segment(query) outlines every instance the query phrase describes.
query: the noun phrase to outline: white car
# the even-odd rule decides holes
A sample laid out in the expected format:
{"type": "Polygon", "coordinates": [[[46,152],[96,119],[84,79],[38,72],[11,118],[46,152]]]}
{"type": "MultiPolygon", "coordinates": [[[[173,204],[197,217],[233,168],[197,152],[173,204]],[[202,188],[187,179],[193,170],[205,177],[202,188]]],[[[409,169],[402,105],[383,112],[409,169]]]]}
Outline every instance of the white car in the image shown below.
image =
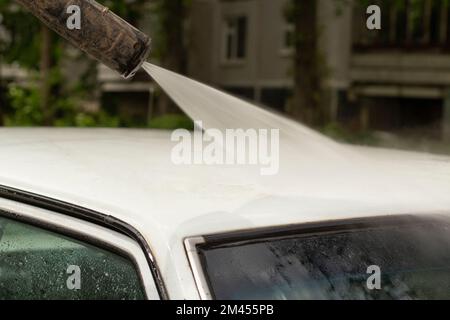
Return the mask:
{"type": "Polygon", "coordinates": [[[314,146],[316,153],[298,137],[299,162],[280,159],[280,174],[275,177],[264,177],[247,168],[199,165],[183,166],[173,164],[169,159],[173,145],[169,132],[149,130],[91,129],[4,129],[0,133],[0,299],[406,299],[427,299],[450,298],[450,160],[445,157],[424,154],[347,146],[321,139],[314,146]]]}

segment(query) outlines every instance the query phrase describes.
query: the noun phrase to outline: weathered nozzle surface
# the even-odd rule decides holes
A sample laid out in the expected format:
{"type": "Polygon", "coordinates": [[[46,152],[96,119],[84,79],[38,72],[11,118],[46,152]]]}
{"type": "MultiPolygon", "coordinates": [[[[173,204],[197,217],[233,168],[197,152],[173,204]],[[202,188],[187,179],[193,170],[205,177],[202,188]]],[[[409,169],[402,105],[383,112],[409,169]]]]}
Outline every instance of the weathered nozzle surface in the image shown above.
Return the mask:
{"type": "Polygon", "coordinates": [[[134,75],[148,56],[150,49],[150,41],[149,37],[110,11],[105,7],[92,0],[15,0],[52,29],[65,38],[71,43],[84,51],[110,68],[120,73],[123,77],[128,78],[134,75]],[[69,28],[67,23],[71,11],[67,9],[72,6],[76,6],[80,9],[79,12],[80,23],[79,28],[69,28]]]}

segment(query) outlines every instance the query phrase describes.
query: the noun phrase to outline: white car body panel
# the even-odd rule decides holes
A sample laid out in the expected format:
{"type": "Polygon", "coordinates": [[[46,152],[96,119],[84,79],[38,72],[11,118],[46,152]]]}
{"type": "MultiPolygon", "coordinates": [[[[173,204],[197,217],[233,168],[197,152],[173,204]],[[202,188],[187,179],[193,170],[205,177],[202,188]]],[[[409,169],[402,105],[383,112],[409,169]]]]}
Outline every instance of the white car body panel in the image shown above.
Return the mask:
{"type": "Polygon", "coordinates": [[[183,243],[185,238],[241,230],[329,220],[386,215],[448,213],[450,209],[450,161],[447,157],[415,153],[346,146],[332,142],[323,145],[323,150],[302,153],[301,144],[295,145],[290,141],[281,153],[280,174],[273,177],[261,177],[258,168],[209,166],[177,166],[171,163],[171,149],[176,144],[170,141],[170,132],[146,130],[92,129],[0,129],[0,184],[68,202],[118,218],[133,226],[143,235],[151,248],[164,280],[171,299],[199,298],[183,243]]]}

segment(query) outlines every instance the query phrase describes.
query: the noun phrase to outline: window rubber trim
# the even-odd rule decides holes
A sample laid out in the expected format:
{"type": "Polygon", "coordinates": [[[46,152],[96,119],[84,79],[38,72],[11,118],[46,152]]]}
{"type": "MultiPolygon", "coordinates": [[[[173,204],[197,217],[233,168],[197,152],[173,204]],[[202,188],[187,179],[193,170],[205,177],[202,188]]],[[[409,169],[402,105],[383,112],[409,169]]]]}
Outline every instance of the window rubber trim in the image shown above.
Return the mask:
{"type": "Polygon", "coordinates": [[[63,201],[58,200],[30,192],[2,185],[0,185],[0,197],[6,199],[33,206],[37,208],[43,209],[93,223],[112,230],[127,236],[136,241],[143,251],[150,268],[152,274],[161,300],[169,300],[169,296],[164,283],[162,276],[151,249],[142,235],[136,228],[125,222],[110,215],[105,214],[89,209],[63,201]]]}
{"type": "Polygon", "coordinates": [[[423,215],[413,214],[405,214],[403,215],[384,215],[368,217],[343,219],[301,223],[284,226],[265,227],[252,230],[244,230],[218,234],[204,235],[204,244],[201,246],[217,246],[229,244],[233,244],[251,242],[255,241],[260,242],[268,239],[279,238],[287,238],[291,236],[310,235],[326,233],[347,232],[354,230],[392,226],[408,225],[412,223],[430,222],[438,217],[438,214],[423,215]]]}

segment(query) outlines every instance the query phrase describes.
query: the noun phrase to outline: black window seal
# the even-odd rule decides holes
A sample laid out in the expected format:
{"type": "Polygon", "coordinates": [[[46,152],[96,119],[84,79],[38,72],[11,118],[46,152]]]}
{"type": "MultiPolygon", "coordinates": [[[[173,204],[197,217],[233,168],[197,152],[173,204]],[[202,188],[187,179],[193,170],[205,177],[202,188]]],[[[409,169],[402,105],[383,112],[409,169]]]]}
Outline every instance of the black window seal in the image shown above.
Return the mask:
{"type": "Polygon", "coordinates": [[[151,249],[145,239],[139,231],[131,225],[110,215],[107,215],[94,210],[89,209],[63,201],[58,200],[48,197],[4,185],[0,185],[0,198],[2,198],[18,202],[54,212],[72,217],[99,225],[115,231],[127,236],[136,241],[144,252],[156,285],[161,300],[168,300],[169,296],[164,283],[162,276],[151,249]]]}
{"type": "Polygon", "coordinates": [[[217,234],[207,235],[203,236],[205,242],[197,247],[214,246],[246,242],[261,241],[274,238],[284,238],[292,236],[320,234],[321,233],[331,233],[380,227],[405,225],[418,222],[429,221],[439,215],[435,214],[426,215],[412,214],[405,214],[403,215],[385,215],[356,218],[329,220],[325,221],[301,223],[284,226],[279,226],[267,227],[249,230],[243,230],[217,234]]]}

